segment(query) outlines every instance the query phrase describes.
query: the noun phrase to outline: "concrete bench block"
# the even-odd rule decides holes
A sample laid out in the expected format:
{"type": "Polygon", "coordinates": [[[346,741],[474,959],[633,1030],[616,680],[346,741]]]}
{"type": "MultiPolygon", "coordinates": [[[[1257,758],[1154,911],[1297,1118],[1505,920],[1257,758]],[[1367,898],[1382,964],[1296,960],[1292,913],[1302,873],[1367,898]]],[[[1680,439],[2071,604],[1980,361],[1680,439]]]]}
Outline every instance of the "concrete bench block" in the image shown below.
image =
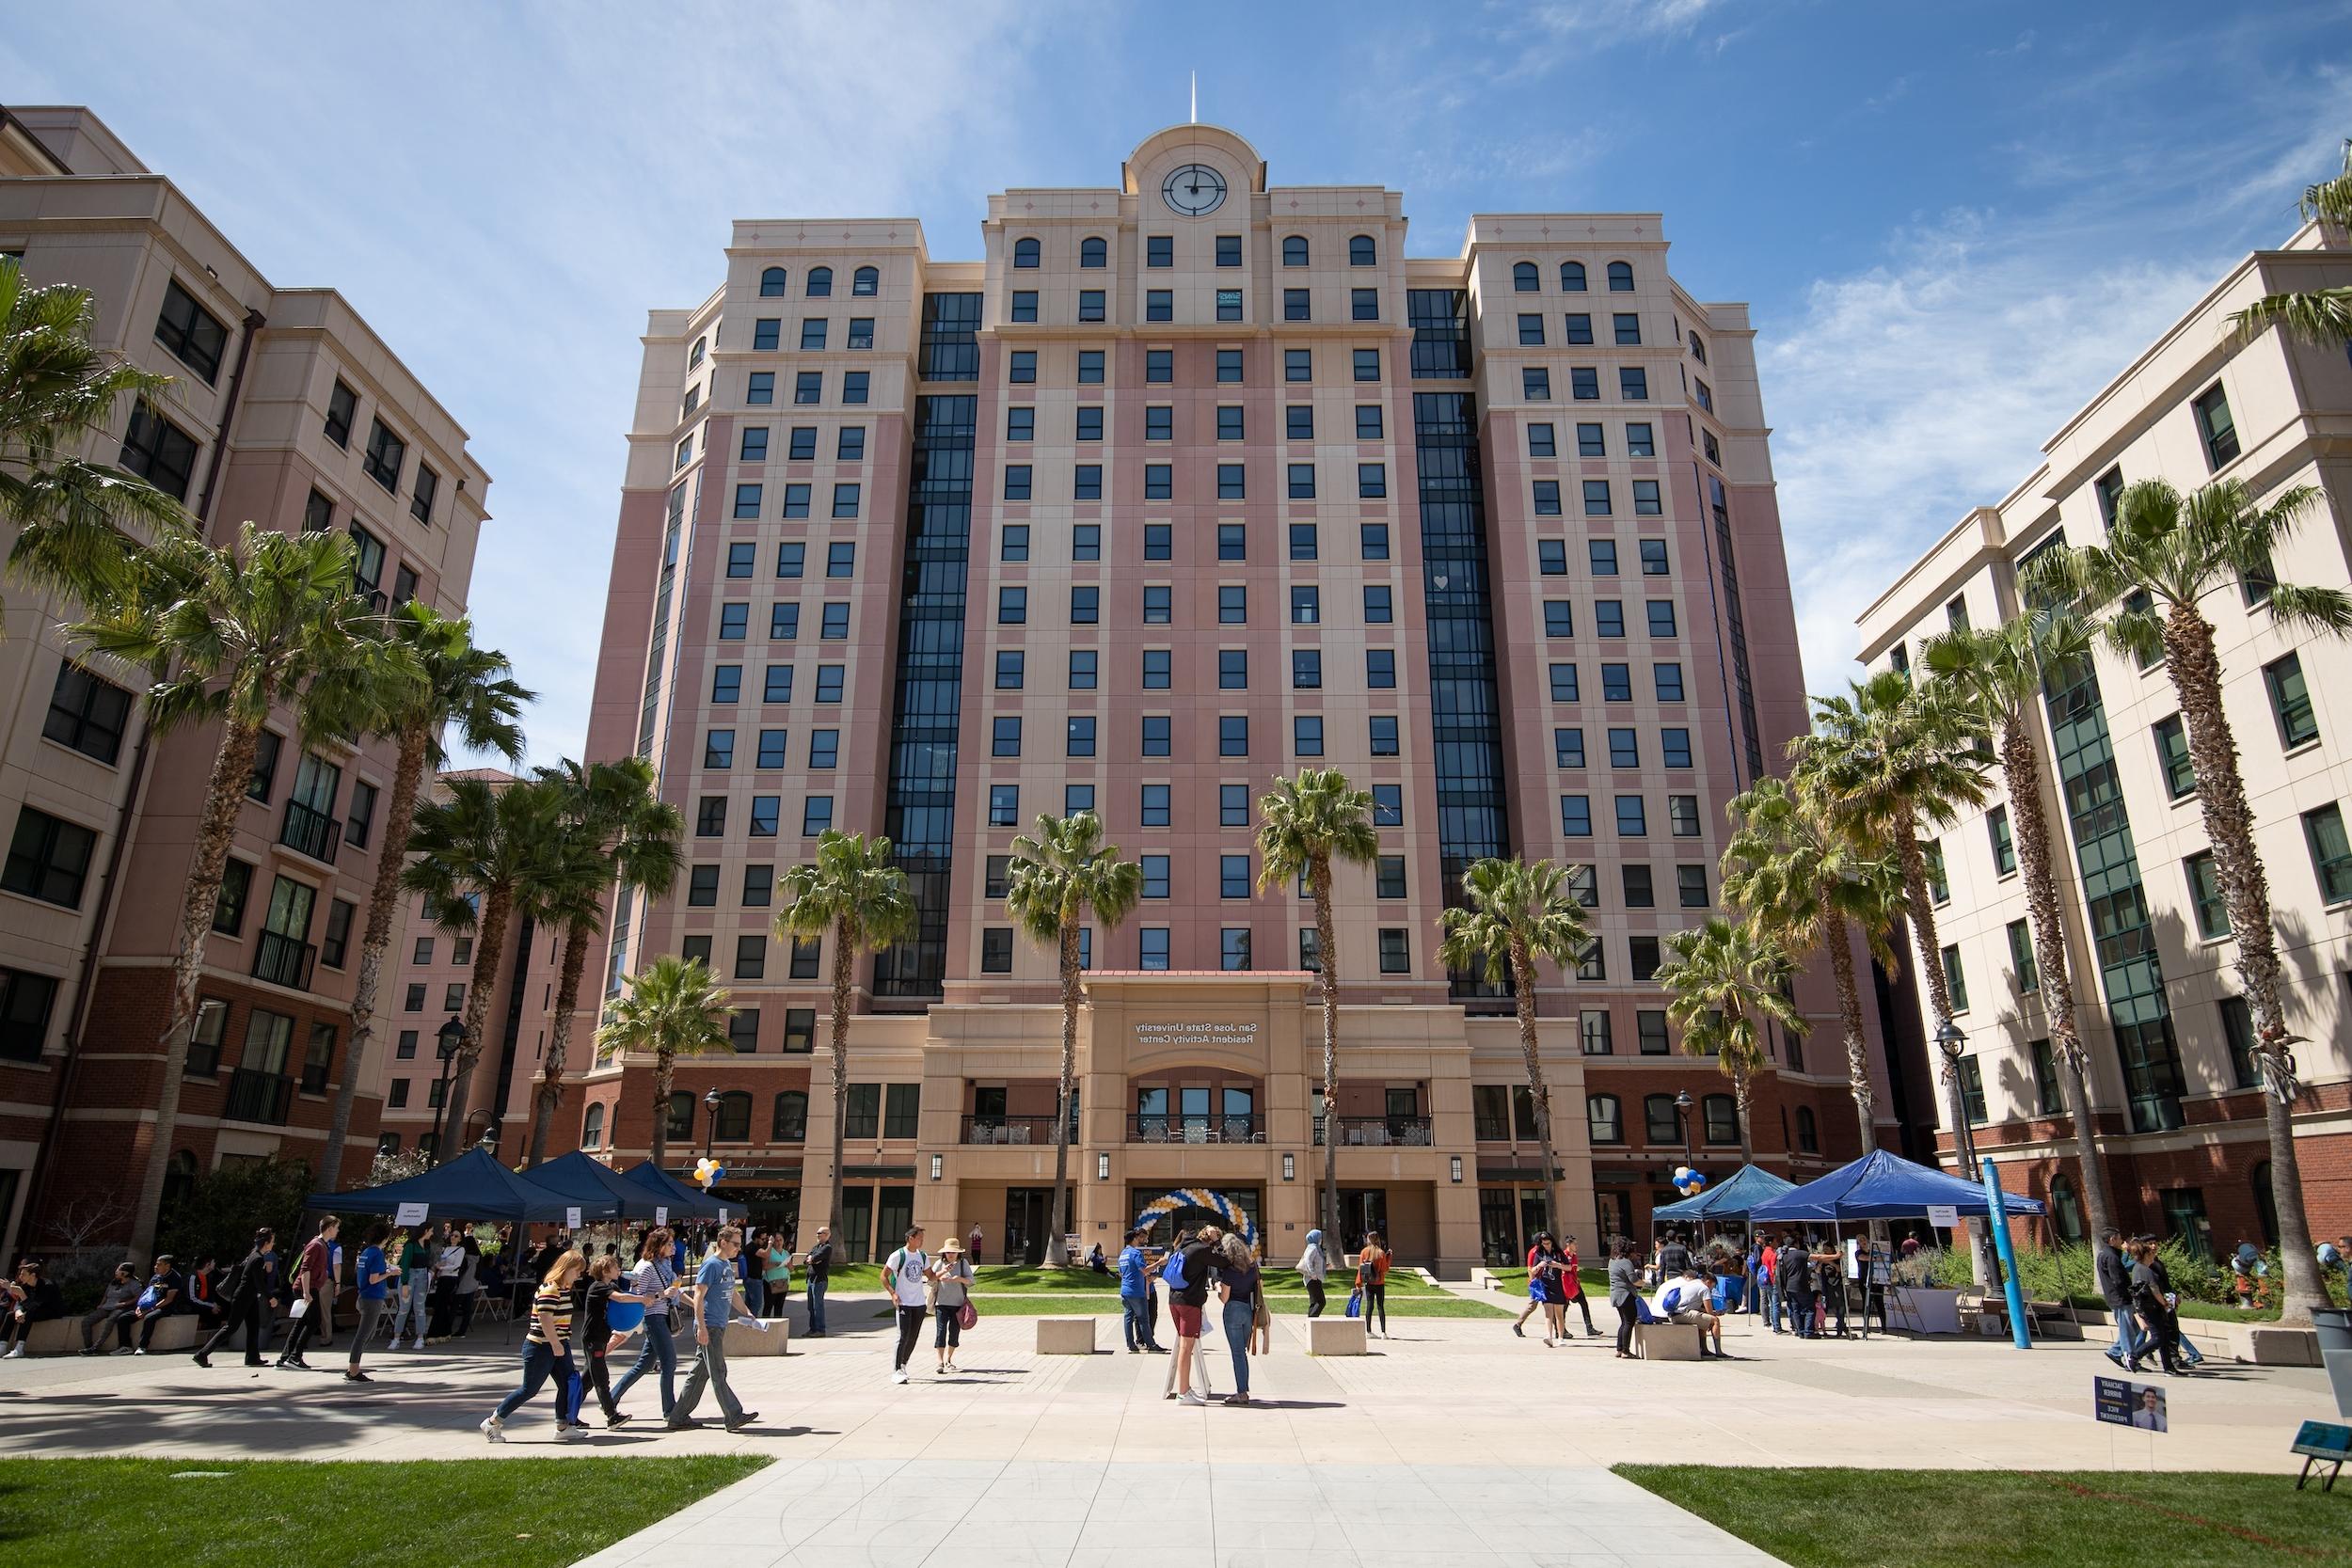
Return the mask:
{"type": "Polygon", "coordinates": [[[1661,1323],[1637,1323],[1634,1336],[1636,1356],[1645,1360],[1700,1360],[1704,1336],[1698,1324],[1661,1323]]]}
{"type": "Polygon", "coordinates": [[[2322,1365],[2316,1335],[2312,1330],[2245,1325],[2251,1351],[2250,1359],[2257,1365],[2316,1367],[2322,1365]]]}
{"type": "Polygon", "coordinates": [[[1309,1354],[1327,1356],[1360,1356],[1368,1354],[1367,1325],[1362,1320],[1341,1317],[1320,1317],[1308,1322],[1309,1354]]]}
{"type": "Polygon", "coordinates": [[[148,1347],[151,1354],[193,1351],[199,1342],[199,1321],[193,1313],[166,1315],[156,1326],[148,1347]]]}
{"type": "Polygon", "coordinates": [[[1095,1320],[1089,1317],[1073,1318],[1041,1318],[1036,1321],[1036,1353],[1041,1354],[1068,1354],[1091,1355],[1095,1350],[1095,1320]]]}
{"type": "MultiPolygon", "coordinates": [[[[723,1348],[730,1360],[746,1357],[782,1355],[787,1353],[789,1330],[786,1320],[771,1318],[764,1332],[739,1320],[730,1322],[725,1331],[723,1348]]],[[[691,1355],[693,1343],[691,1334],[678,1345],[682,1359],[691,1355]]]]}
{"type": "Polygon", "coordinates": [[[82,1350],[79,1317],[68,1317],[41,1321],[31,1324],[25,1338],[27,1356],[71,1354],[82,1350]]]}

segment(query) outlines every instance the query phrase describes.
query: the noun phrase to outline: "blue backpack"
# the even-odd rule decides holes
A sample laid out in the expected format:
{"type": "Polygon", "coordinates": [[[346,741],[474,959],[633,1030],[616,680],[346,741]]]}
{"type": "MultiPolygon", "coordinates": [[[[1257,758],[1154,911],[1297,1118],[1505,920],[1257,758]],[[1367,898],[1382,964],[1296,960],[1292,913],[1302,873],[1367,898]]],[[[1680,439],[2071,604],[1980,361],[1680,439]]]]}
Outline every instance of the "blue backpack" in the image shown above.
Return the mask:
{"type": "Polygon", "coordinates": [[[1172,1290],[1180,1291],[1185,1288],[1183,1261],[1183,1253],[1172,1248],[1160,1272],[1160,1276],[1172,1290]]]}

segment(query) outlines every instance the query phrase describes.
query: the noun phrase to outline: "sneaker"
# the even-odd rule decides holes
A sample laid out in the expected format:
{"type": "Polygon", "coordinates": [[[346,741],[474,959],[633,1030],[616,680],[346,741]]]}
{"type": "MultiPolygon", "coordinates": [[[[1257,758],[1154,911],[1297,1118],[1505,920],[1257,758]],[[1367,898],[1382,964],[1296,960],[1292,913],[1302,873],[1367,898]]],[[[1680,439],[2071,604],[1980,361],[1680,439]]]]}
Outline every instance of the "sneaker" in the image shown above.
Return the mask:
{"type": "Polygon", "coordinates": [[[573,1442],[584,1439],[587,1435],[586,1428],[576,1425],[566,1424],[558,1427],[556,1435],[559,1442],[573,1442]]]}
{"type": "Polygon", "coordinates": [[[903,1385],[908,1384],[910,1380],[909,1375],[903,1368],[894,1370],[892,1381],[895,1385],[903,1385]]]}
{"type": "Polygon", "coordinates": [[[494,1416],[484,1419],[480,1424],[480,1429],[488,1441],[501,1444],[505,1441],[502,1420],[494,1416]]]}
{"type": "Polygon", "coordinates": [[[1204,1396],[1196,1390],[1186,1389],[1181,1391],[1178,1396],[1180,1402],[1194,1405],[1205,1406],[1209,1402],[1204,1396]]]}
{"type": "Polygon", "coordinates": [[[119,1345],[111,1354],[116,1355],[136,1354],[133,1347],[128,1345],[119,1345]]]}
{"type": "Polygon", "coordinates": [[[946,1365],[946,1370],[951,1373],[960,1373],[960,1368],[955,1361],[951,1359],[946,1365]]]}
{"type": "Polygon", "coordinates": [[[725,1430],[731,1433],[740,1432],[757,1420],[759,1412],[754,1411],[744,1411],[723,1422],[725,1430]]]}
{"type": "Polygon", "coordinates": [[[663,1424],[664,1431],[672,1432],[684,1432],[697,1429],[701,1423],[696,1419],[690,1418],[666,1418],[663,1424]]]}
{"type": "Polygon", "coordinates": [[[5,1356],[0,1356],[0,1359],[8,1359],[23,1358],[26,1352],[24,1344],[20,1342],[9,1350],[5,1356]]]}
{"type": "Polygon", "coordinates": [[[1131,1345],[1127,1347],[1127,1354],[1142,1354],[1142,1347],[1131,1345]]]}
{"type": "Polygon", "coordinates": [[[135,1349],[132,1354],[135,1355],[144,1356],[147,1353],[144,1347],[142,1346],[135,1349]]]}
{"type": "Polygon", "coordinates": [[[1229,1406],[1248,1406],[1251,1402],[1249,1395],[1245,1392],[1238,1392],[1226,1398],[1223,1402],[1229,1406]]]}
{"type": "Polygon", "coordinates": [[[1516,1337],[1525,1338],[1523,1327],[1521,1323],[1515,1322],[1512,1326],[1512,1331],[1516,1337]]]}
{"type": "Polygon", "coordinates": [[[950,1369],[949,1364],[943,1361],[936,1364],[935,1369],[935,1375],[945,1376],[950,1369]]]}
{"type": "Polygon", "coordinates": [[[365,1372],[354,1370],[344,1371],[342,1377],[345,1381],[355,1383],[369,1383],[373,1380],[365,1372]]]}

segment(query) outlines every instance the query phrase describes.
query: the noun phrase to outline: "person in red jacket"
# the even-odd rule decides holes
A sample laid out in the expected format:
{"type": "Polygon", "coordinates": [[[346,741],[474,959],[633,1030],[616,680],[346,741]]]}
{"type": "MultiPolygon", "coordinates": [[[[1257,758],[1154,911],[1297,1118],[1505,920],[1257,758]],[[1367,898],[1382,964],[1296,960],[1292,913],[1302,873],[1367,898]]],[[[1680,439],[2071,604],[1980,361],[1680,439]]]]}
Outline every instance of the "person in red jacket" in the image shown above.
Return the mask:
{"type": "Polygon", "coordinates": [[[340,1219],[331,1215],[323,1222],[319,1233],[306,1243],[294,1268],[291,1280],[294,1303],[298,1313],[283,1352],[276,1363],[277,1367],[308,1370],[302,1352],[316,1324],[322,1320],[335,1284],[331,1259],[340,1219]]]}

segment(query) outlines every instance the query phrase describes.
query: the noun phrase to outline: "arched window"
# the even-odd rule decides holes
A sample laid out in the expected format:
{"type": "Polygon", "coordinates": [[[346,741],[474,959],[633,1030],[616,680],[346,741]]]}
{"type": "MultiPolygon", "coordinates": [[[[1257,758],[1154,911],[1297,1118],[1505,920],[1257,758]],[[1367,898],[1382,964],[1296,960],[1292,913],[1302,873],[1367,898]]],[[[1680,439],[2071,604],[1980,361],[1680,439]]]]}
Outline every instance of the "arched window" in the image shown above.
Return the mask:
{"type": "Polygon", "coordinates": [[[1285,236],[1283,241],[1282,264],[1286,267],[1303,267],[1310,264],[1310,244],[1306,237],[1298,235],[1285,236]]]}
{"type": "Polygon", "coordinates": [[[1688,334],[1688,341],[1691,352],[1702,365],[1708,363],[1705,343],[1694,329],[1688,334]]]}
{"type": "Polygon", "coordinates": [[[2279,1234],[2276,1204],[2272,1182],[2270,1163],[2266,1160],[2255,1163],[2249,1173],[2249,1184],[2257,1213],[2258,1223],[2265,1246],[2277,1246],[2279,1234]]]}
{"type": "Polygon", "coordinates": [[[1645,1143],[1657,1147],[1678,1146],[1681,1139],[1673,1096],[1662,1093],[1653,1093],[1645,1097],[1645,1143]]]}
{"type": "Polygon", "coordinates": [[[2059,1240],[2066,1242],[2077,1242],[2083,1239],[2084,1225],[2074,1185],[2071,1178],[2064,1174],[2058,1174],[2052,1179],[2050,1211],[2059,1240]]]}
{"type": "Polygon", "coordinates": [[[1560,272],[1561,287],[1563,292],[1573,293],[1586,292],[1587,286],[1585,266],[1580,261],[1568,261],[1561,263],[1560,272]]]}
{"type": "Polygon", "coordinates": [[[781,267],[769,267],[761,273],[759,293],[762,297],[783,297],[787,292],[787,271],[781,267]]]}
{"type": "Polygon", "coordinates": [[[771,1136],[772,1142],[798,1143],[805,1140],[807,1096],[804,1091],[787,1090],[777,1093],[774,1097],[771,1136]]]}
{"type": "Polygon", "coordinates": [[[1533,261],[1519,261],[1513,266],[1514,291],[1519,293],[1537,293],[1540,289],[1540,280],[1538,269],[1533,261]]]}
{"type": "Polygon", "coordinates": [[[810,270],[806,277],[805,292],[806,297],[830,297],[833,275],[831,269],[826,267],[818,267],[810,270]]]}
{"type": "Polygon", "coordinates": [[[596,1149],[602,1147],[606,1112],[605,1104],[598,1102],[588,1105],[584,1116],[580,1144],[582,1149],[596,1149]]]}
{"type": "Polygon", "coordinates": [[[1013,266],[1020,269],[1035,269],[1041,265],[1041,248],[1040,241],[1034,237],[1025,237],[1016,241],[1013,249],[1013,266]]]}
{"type": "Polygon", "coordinates": [[[721,1095],[714,1115],[712,1136],[715,1142],[749,1142],[753,1097],[748,1091],[730,1091],[721,1095]]]}
{"type": "Polygon", "coordinates": [[[879,291],[879,271],[871,266],[861,266],[853,272],[851,293],[853,296],[864,297],[877,295],[879,291]]]}
{"type": "Polygon", "coordinates": [[[1618,1145],[1624,1142],[1621,1108],[1618,1097],[1607,1094],[1588,1095],[1588,1127],[1590,1142],[1596,1145],[1618,1145]]]}
{"type": "Polygon", "coordinates": [[[1613,261],[1608,264],[1607,274],[1610,292],[1633,292],[1634,286],[1630,263],[1624,261],[1613,261]]]}
{"type": "Polygon", "coordinates": [[[691,1138],[696,1097],[690,1091],[679,1090],[672,1093],[669,1098],[667,1113],[668,1124],[665,1137],[670,1140],[688,1140],[691,1138]]]}
{"type": "Polygon", "coordinates": [[[1810,1153],[1819,1153],[1819,1140],[1816,1115],[1810,1106],[1799,1106],[1796,1110],[1796,1142],[1800,1151],[1810,1153]]]}
{"type": "Polygon", "coordinates": [[[1739,1143],[1740,1134],[1736,1102],[1731,1095],[1710,1094],[1702,1100],[1704,1141],[1710,1145],[1739,1143]]]}
{"type": "Polygon", "coordinates": [[[1358,267],[1376,265],[1376,245],[1372,236],[1359,234],[1352,237],[1349,242],[1349,265],[1358,267]]]}
{"type": "Polygon", "coordinates": [[[1080,268],[1098,270],[1105,268],[1107,264],[1107,245],[1104,237],[1090,236],[1082,240],[1080,247],[1080,268]]]}
{"type": "Polygon", "coordinates": [[[707,348],[707,338],[698,338],[694,342],[690,352],[690,371],[699,367],[705,359],[707,348]]]}

